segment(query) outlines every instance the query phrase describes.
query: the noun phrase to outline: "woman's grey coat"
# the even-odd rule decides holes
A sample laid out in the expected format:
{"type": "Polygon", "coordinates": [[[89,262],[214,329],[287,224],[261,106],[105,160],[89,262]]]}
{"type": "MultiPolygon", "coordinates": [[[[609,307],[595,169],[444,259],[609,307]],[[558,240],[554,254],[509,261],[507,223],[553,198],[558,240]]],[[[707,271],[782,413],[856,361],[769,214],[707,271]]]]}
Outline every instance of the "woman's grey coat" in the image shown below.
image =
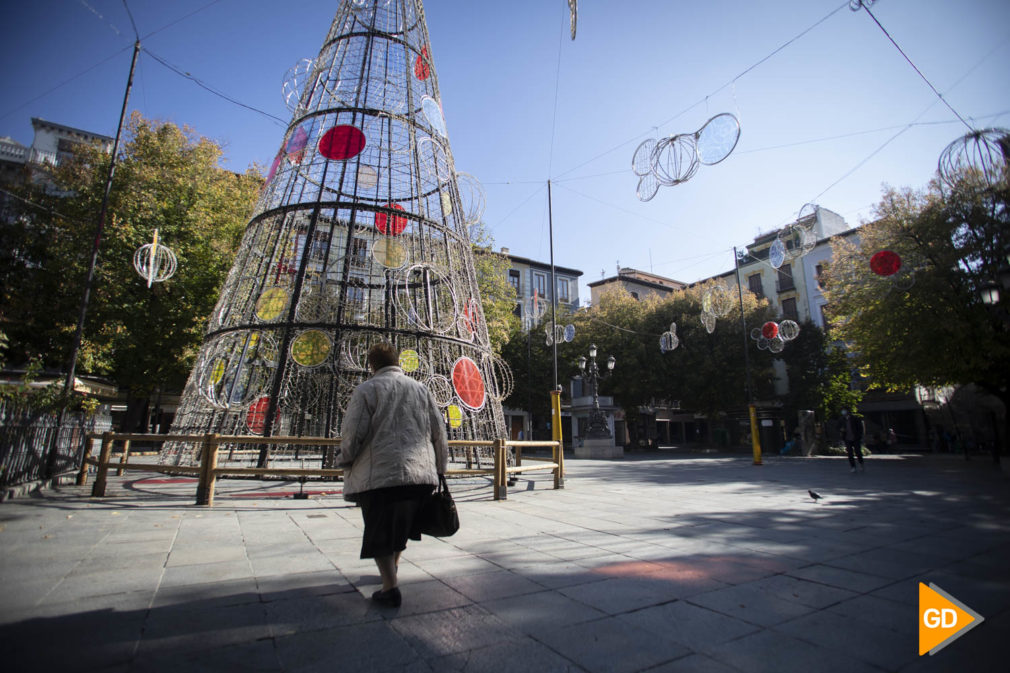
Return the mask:
{"type": "Polygon", "coordinates": [[[369,379],[358,385],[353,392],[341,428],[341,450],[340,463],[345,466],[343,495],[346,500],[350,495],[374,489],[403,485],[438,484],[438,474],[445,473],[448,457],[445,421],[429,391],[420,383],[406,376],[399,366],[381,368],[369,379]]]}

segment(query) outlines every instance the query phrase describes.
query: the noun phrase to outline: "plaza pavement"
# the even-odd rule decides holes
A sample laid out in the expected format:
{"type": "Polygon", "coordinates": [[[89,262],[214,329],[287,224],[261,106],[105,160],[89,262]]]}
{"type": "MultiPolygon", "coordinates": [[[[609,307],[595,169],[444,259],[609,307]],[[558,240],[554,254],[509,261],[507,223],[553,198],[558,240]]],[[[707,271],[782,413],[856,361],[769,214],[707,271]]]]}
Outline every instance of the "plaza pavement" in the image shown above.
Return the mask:
{"type": "Polygon", "coordinates": [[[399,609],[377,608],[367,599],[380,583],[373,563],[358,559],[361,513],[319,485],[308,484],[309,500],[291,499],[297,484],[222,480],[214,508],[193,506],[195,483],[141,472],[110,479],[109,497],[92,500],[89,488],[62,487],[0,504],[0,663],[4,671],[133,671],[441,671],[745,672],[1010,671],[1010,481],[987,460],[934,456],[884,456],[868,459],[866,473],[851,474],[844,458],[768,458],[754,467],[749,456],[662,451],[613,461],[568,460],[567,489],[554,491],[547,473],[522,478],[505,501],[495,502],[487,479],[452,481],[463,526],[455,537],[411,542],[399,566],[403,603],[399,609]],[[985,617],[982,624],[934,656],[917,656],[917,583],[934,583],[985,617]],[[808,488],[824,496],[814,503],[808,488]]]}

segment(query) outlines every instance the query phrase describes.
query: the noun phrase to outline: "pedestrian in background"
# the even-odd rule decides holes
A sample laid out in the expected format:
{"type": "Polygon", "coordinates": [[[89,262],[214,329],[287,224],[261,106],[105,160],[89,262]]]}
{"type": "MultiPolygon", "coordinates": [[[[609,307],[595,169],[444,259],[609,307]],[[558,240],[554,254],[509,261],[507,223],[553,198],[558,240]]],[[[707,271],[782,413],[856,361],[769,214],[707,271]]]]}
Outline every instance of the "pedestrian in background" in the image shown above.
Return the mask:
{"type": "Polygon", "coordinates": [[[390,343],[380,342],[369,348],[367,359],[373,375],[354,389],[342,422],[340,463],[345,466],[343,499],[359,504],[362,510],[364,529],[360,557],[374,559],[382,579],[382,588],[371,596],[380,605],[398,607],[403,599],[397,581],[397,569],[400,556],[409,539],[421,540],[417,524],[418,513],[424,502],[438,484],[438,477],[445,472],[448,459],[447,440],[444,419],[430,392],[419,382],[407,377],[399,366],[399,353],[390,343]]]}
{"type": "Polygon", "coordinates": [[[863,458],[861,450],[862,439],[864,434],[863,419],[850,413],[848,409],[842,409],[840,421],[840,433],[845,445],[851,472],[856,472],[857,458],[859,470],[864,471],[863,458]]]}

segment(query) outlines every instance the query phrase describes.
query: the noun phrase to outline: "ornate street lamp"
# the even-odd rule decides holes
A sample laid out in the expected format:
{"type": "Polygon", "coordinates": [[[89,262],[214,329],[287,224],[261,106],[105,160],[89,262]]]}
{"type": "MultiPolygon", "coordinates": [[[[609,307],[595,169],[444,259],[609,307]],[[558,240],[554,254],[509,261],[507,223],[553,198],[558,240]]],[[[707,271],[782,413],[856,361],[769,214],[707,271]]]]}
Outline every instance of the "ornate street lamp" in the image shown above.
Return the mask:
{"type": "Polygon", "coordinates": [[[579,367],[584,379],[592,386],[593,394],[593,403],[587,435],[587,439],[610,439],[611,435],[604,415],[600,409],[599,404],[598,384],[600,380],[607,378],[613,370],[617,360],[612,355],[608,358],[606,372],[601,373],[596,363],[597,347],[593,343],[589,350],[589,368],[586,367],[587,359],[581,355],[578,360],[579,367]]]}

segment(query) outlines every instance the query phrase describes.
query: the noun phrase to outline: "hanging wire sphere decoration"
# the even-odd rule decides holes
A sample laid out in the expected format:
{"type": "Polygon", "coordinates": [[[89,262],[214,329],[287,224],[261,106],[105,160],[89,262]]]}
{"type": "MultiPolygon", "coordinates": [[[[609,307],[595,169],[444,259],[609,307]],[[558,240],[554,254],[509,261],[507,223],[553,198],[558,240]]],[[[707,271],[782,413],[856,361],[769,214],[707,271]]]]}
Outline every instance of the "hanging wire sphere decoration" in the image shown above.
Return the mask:
{"type": "Polygon", "coordinates": [[[675,350],[679,345],[679,339],[675,333],[671,331],[667,331],[660,336],[659,345],[661,353],[669,352],[675,350]]]}
{"type": "Polygon", "coordinates": [[[779,334],[774,337],[768,339],[768,350],[774,353],[779,353],[783,351],[785,345],[785,341],[779,334]]]}
{"type": "Polygon", "coordinates": [[[564,327],[564,341],[569,343],[573,341],[575,336],[575,326],[570,324],[564,327]]]}
{"type": "Polygon", "coordinates": [[[797,221],[803,221],[808,218],[815,217],[821,206],[811,202],[808,202],[803,205],[799,211],[797,217],[797,221]]]}
{"type": "Polygon", "coordinates": [[[636,195],[641,201],[646,202],[650,201],[657,193],[660,186],[660,182],[655,174],[651,172],[640,177],[636,191],[636,195]]]}
{"type": "Polygon", "coordinates": [[[660,184],[664,186],[673,186],[689,180],[697,171],[700,165],[694,134],[679,134],[659,141],[653,151],[652,156],[652,169],[660,184]]]}
{"type": "Polygon", "coordinates": [[[576,36],[577,22],[577,0],[568,0],[568,4],[570,12],[570,30],[571,40],[575,40],[576,36]]]}
{"type": "Polygon", "coordinates": [[[776,238],[769,249],[769,262],[772,267],[776,269],[780,268],[784,264],[786,257],[786,246],[781,238],[776,238]]]}
{"type": "Polygon", "coordinates": [[[707,333],[712,334],[715,329],[717,320],[713,314],[706,312],[702,312],[700,318],[701,321],[707,333]]]}
{"type": "Polygon", "coordinates": [[[172,277],[177,269],[177,258],[172,250],[163,245],[158,245],[156,235],[153,243],[143,245],[135,252],[133,262],[135,269],[146,281],[149,288],[153,282],[162,282],[172,277]]]}
{"type": "Polygon", "coordinates": [[[736,147],[740,136],[740,125],[736,117],[730,113],[721,113],[709,119],[695,134],[697,153],[700,164],[715,165],[726,159],[736,147]]]}
{"type": "Polygon", "coordinates": [[[653,153],[656,147],[658,140],[651,138],[642,142],[638,147],[632,157],[632,169],[635,174],[639,176],[645,176],[650,174],[653,170],[652,161],[653,153]]]}
{"type": "MultiPolygon", "coordinates": [[[[718,318],[724,318],[728,316],[733,309],[733,298],[729,289],[722,285],[716,285],[711,289],[710,300],[710,304],[711,312],[718,318]]],[[[675,326],[670,329],[676,329],[675,326]]]]}
{"type": "Polygon", "coordinates": [[[782,321],[779,325],[779,332],[778,336],[782,338],[785,341],[790,341],[796,338],[800,332],[800,328],[797,322],[790,319],[782,321]]]}
{"type": "Polygon", "coordinates": [[[952,189],[956,187],[960,181],[967,180],[979,189],[991,189],[1007,176],[1007,158],[1010,153],[1010,130],[999,128],[988,128],[967,134],[949,144],[939,156],[938,171],[942,184],[952,189]]]}
{"type": "Polygon", "coordinates": [[[859,11],[863,7],[869,8],[874,4],[876,0],[849,0],[849,7],[851,11],[855,12],[859,11]]]}
{"type": "Polygon", "coordinates": [[[779,330],[779,325],[773,321],[768,321],[762,326],[761,331],[762,336],[767,339],[771,339],[778,336],[779,330]]]}
{"type": "Polygon", "coordinates": [[[314,59],[303,58],[288,70],[282,82],[282,96],[286,106],[291,112],[298,113],[303,110],[302,99],[306,84],[311,79],[315,64],[314,59]]]}

